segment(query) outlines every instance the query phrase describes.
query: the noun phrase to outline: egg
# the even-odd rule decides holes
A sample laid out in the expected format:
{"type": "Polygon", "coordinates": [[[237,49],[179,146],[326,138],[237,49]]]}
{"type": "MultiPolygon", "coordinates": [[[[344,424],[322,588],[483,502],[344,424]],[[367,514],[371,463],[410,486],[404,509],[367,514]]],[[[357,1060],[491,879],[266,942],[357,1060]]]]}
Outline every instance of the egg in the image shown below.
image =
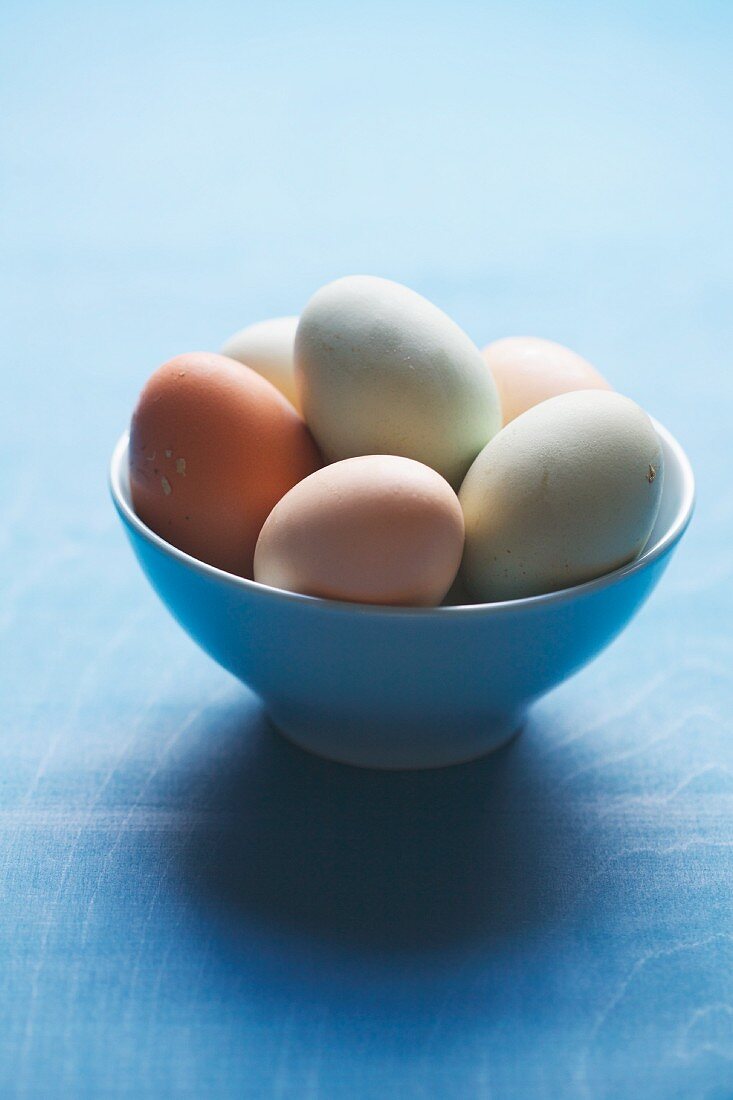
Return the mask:
{"type": "Polygon", "coordinates": [[[534,405],[563,393],[589,389],[611,389],[608,383],[589,362],[567,347],[549,340],[533,337],[510,337],[497,340],[484,348],[482,354],[490,369],[499,393],[504,425],[534,405]]]}
{"type": "Polygon", "coordinates": [[[500,408],[497,390],[478,349],[458,325],[423,297],[396,282],[369,276],[348,276],[322,287],[309,301],[301,317],[295,337],[295,374],[303,413],[327,461],[369,454],[391,454],[411,458],[429,465],[457,488],[476,455],[500,427],[500,408]]]}
{"type": "Polygon", "coordinates": [[[140,518],[163,539],[199,560],[232,573],[251,578],[254,549],[262,525],[275,504],[292,486],[318,468],[320,460],[317,448],[305,424],[287,400],[266,379],[228,358],[210,353],[190,353],[173,358],[156,370],[144,387],[131,421],[129,456],[130,485],[133,507],[140,518]]]}
{"type": "Polygon", "coordinates": [[[464,533],[463,515],[456,494],[438,472],[412,459],[387,455],[370,455],[343,460],[318,470],[290,490],[275,507],[263,527],[256,548],[254,566],[255,580],[273,587],[330,599],[373,604],[431,606],[439,604],[450,588],[461,562],[464,533]]]}
{"type": "Polygon", "coordinates": [[[628,398],[607,391],[579,391],[548,399],[516,418],[487,445],[470,468],[459,494],[467,530],[461,575],[469,591],[477,601],[487,602],[526,597],[567,587],[592,579],[627,563],[639,554],[649,537],[659,508],[664,472],[661,444],[647,413],[628,398]]]}
{"type": "Polygon", "coordinates": [[[270,382],[297,408],[299,403],[294,380],[293,349],[295,334],[299,318],[295,316],[285,316],[254,323],[238,331],[226,341],[221,350],[222,354],[238,361],[260,374],[270,382]]]}

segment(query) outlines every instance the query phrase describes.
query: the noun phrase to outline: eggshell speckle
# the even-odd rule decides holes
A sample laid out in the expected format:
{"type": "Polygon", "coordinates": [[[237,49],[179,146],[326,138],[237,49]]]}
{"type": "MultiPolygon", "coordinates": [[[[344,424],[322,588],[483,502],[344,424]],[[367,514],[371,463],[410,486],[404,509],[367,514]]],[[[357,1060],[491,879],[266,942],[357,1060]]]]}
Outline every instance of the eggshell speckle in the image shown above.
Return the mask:
{"type": "Polygon", "coordinates": [[[564,393],[588,389],[611,389],[608,383],[589,362],[567,347],[549,340],[532,337],[510,337],[495,341],[484,348],[482,354],[489,367],[498,390],[501,403],[503,423],[508,423],[536,404],[564,393]]]}
{"type": "Polygon", "coordinates": [[[221,349],[221,353],[248,366],[272,383],[295,407],[299,409],[299,399],[296,391],[293,358],[294,340],[299,318],[295,316],[285,316],[254,323],[240,330],[228,339],[221,349]]]}
{"type": "Polygon", "coordinates": [[[362,603],[430,606],[439,604],[448,591],[456,575],[462,555],[464,530],[462,511],[455,493],[439,474],[421,463],[402,457],[375,455],[346,459],[319,470],[294,487],[278,503],[264,525],[257,544],[254,567],[256,580],[270,586],[315,596],[362,603]]]}
{"type": "Polygon", "coordinates": [[[568,587],[601,575],[631,561],[644,547],[657,516],[663,481],[663,457],[660,441],[647,414],[628,398],[606,391],[579,391],[549,399],[519,416],[490,442],[471,467],[459,493],[466,523],[466,540],[461,575],[474,599],[487,602],[525,597],[568,587]]]}
{"type": "Polygon", "coordinates": [[[475,456],[500,427],[500,407],[495,385],[476,346],[451,319],[426,299],[398,283],[369,276],[347,276],[324,287],[315,294],[303,312],[295,339],[295,371],[304,415],[327,461],[368,454],[392,454],[412,458],[431,466],[457,488],[475,456]]]}
{"type": "Polygon", "coordinates": [[[140,518],[166,541],[202,561],[235,574],[251,577],[254,548],[262,525],[276,502],[295,484],[319,467],[321,459],[307,427],[288,401],[267,380],[233,360],[212,353],[192,353],[176,357],[159,368],[145,385],[132,418],[129,453],[130,482],[133,506],[140,518]]]}

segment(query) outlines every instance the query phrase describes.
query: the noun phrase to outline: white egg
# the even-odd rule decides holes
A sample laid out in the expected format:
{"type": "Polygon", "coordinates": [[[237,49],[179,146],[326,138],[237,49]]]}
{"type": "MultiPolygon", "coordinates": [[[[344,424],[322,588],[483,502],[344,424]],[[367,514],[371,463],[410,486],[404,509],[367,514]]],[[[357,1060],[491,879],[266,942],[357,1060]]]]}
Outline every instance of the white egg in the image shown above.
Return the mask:
{"type": "Polygon", "coordinates": [[[466,525],[466,540],[461,576],[475,600],[488,602],[525,597],[575,585],[622,566],[639,554],[649,537],[659,507],[663,478],[663,459],[660,441],[647,414],[632,401],[614,392],[588,390],[561,395],[538,404],[512,421],[485,447],[468,472],[459,494],[466,525]]]}
{"type": "Polygon", "coordinates": [[[454,321],[426,299],[396,282],[369,276],[349,276],[325,286],[313,296],[303,312],[295,339],[295,372],[303,413],[327,461],[369,454],[391,454],[416,459],[438,471],[456,488],[475,457],[501,426],[501,415],[497,389],[478,349],[454,321]]]}
{"type": "Polygon", "coordinates": [[[267,379],[298,408],[298,401],[294,379],[293,362],[293,345],[298,322],[298,316],[286,316],[254,323],[240,330],[228,339],[221,349],[221,353],[246,365],[267,379]]]}

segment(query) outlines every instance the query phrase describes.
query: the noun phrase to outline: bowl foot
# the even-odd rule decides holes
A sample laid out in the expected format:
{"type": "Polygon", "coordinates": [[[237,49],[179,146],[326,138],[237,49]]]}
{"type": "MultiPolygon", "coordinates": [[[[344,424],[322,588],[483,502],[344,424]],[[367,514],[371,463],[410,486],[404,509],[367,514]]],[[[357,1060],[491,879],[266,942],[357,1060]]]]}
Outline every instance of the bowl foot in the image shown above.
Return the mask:
{"type": "Polygon", "coordinates": [[[470,723],[464,722],[459,726],[449,720],[426,724],[367,722],[362,718],[337,720],[333,715],[309,716],[300,711],[284,713],[278,709],[269,712],[274,726],[284,737],[305,751],[335,762],[358,767],[385,770],[413,770],[437,768],[467,763],[499,749],[519,733],[526,718],[523,712],[485,716],[470,723]]]}

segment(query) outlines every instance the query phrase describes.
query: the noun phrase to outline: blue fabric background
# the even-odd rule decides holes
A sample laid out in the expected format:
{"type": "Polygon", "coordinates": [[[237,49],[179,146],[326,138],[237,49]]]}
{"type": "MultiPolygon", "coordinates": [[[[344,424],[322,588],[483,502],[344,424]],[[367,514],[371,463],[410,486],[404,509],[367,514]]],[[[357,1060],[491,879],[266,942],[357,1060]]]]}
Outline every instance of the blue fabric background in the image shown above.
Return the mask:
{"type": "Polygon", "coordinates": [[[501,1098],[730,1098],[733,1094],[732,740],[733,460],[731,456],[733,7],[725,2],[451,4],[19,3],[4,4],[0,51],[1,266],[0,603],[0,1095],[11,1097],[501,1098]],[[316,761],[279,742],[246,692],[195,649],[159,607],[135,566],[106,496],[106,463],[146,374],[174,352],[215,346],[244,322],[298,309],[321,282],[350,271],[383,274],[414,286],[456,317],[478,341],[522,331],[567,341],[670,428],[688,449],[699,480],[699,512],[658,592],[630,630],[595,664],[537,707],[522,737],[492,760],[436,774],[366,774],[316,761]]]}

